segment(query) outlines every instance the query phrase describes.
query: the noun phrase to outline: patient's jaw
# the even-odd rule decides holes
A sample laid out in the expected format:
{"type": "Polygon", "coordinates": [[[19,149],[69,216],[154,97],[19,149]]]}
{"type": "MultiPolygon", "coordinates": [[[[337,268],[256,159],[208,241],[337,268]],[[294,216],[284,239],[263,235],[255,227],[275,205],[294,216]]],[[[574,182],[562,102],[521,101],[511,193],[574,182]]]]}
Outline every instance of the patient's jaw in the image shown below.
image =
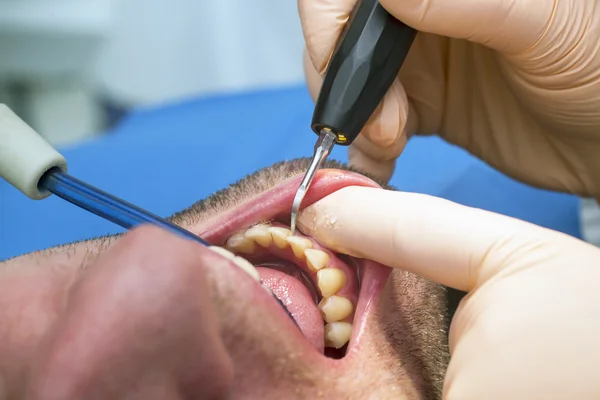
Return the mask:
{"type": "MultiPolygon", "coordinates": [[[[315,318],[320,318],[321,328],[303,338],[265,291],[238,269],[216,262],[206,264],[202,281],[210,295],[210,306],[218,332],[232,366],[233,379],[228,383],[230,398],[251,399],[295,399],[318,398],[343,399],[425,399],[441,397],[441,385],[448,357],[445,332],[445,303],[443,290],[434,284],[402,271],[393,271],[381,294],[368,303],[369,313],[359,306],[360,283],[355,272],[337,255],[302,234],[290,239],[287,227],[279,221],[255,221],[261,224],[233,232],[220,244],[258,264],[264,263],[276,255],[301,268],[315,284],[314,291],[320,305],[315,316],[306,317],[305,333],[315,326],[315,318]],[[325,358],[323,347],[334,348],[343,347],[349,339],[348,328],[360,313],[366,313],[365,321],[352,329],[361,339],[343,359],[325,358]]],[[[19,370],[34,358],[33,354],[60,315],[69,307],[70,289],[85,276],[90,280],[89,267],[100,252],[116,244],[114,238],[75,244],[48,252],[42,252],[11,260],[0,267],[0,293],[8,284],[12,288],[8,296],[0,294],[0,304],[8,311],[0,312],[0,323],[10,320],[11,331],[0,333],[0,378],[16,383],[23,377],[19,370]],[[22,296],[22,290],[34,294],[22,296]]],[[[194,232],[204,232],[216,217],[270,189],[291,176],[302,174],[308,160],[296,160],[264,169],[174,216],[172,220],[194,232]]],[[[78,293],[95,304],[94,296],[100,297],[104,290],[115,296],[115,289],[152,299],[160,295],[179,299],[170,307],[184,310],[192,300],[193,268],[183,265],[170,265],[170,276],[187,278],[160,280],[160,291],[151,277],[143,286],[136,279],[119,286],[107,272],[103,282],[98,278],[84,287],[95,292],[78,293]],[[191,293],[182,293],[183,287],[191,293]]],[[[95,322],[93,306],[78,322],[89,326],[95,322]]],[[[101,345],[91,346],[91,356],[81,358],[92,364],[98,357],[93,353],[105,351],[101,345]]],[[[103,308],[105,322],[114,313],[123,313],[123,307],[103,308]]],[[[179,330],[187,321],[169,316],[173,330],[179,330]]],[[[260,276],[286,280],[279,274],[264,270],[260,276]]],[[[290,311],[294,314],[294,299],[295,294],[287,298],[290,311]]],[[[122,267],[113,274],[122,276],[128,267],[122,267]]],[[[329,161],[328,167],[346,168],[329,161]]],[[[198,313],[193,319],[202,319],[206,313],[198,313]]],[[[115,334],[114,341],[124,340],[122,335],[115,334]]],[[[135,306],[127,312],[136,313],[135,306]]]]}

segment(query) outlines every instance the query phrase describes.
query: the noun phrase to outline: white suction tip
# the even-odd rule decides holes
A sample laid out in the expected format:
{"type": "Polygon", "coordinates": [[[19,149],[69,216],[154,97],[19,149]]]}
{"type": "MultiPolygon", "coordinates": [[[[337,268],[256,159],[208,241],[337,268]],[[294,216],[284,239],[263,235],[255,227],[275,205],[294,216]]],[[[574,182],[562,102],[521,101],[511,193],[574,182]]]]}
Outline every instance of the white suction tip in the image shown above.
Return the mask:
{"type": "Polygon", "coordinates": [[[65,158],[50,145],[39,135],[4,104],[0,104],[0,176],[5,179],[24,194],[33,199],[43,199],[51,194],[47,191],[39,189],[38,184],[45,172],[54,167],[60,168],[63,172],[67,172],[67,164],[65,158]]]}

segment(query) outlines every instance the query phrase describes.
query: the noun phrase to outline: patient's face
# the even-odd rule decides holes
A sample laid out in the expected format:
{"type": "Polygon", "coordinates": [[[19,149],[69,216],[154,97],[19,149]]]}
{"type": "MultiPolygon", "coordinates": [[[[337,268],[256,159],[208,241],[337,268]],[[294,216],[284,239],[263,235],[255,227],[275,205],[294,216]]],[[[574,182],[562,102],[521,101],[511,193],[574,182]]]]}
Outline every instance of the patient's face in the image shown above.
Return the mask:
{"type": "MultiPolygon", "coordinates": [[[[219,332],[233,365],[235,377],[232,384],[230,399],[427,399],[440,397],[443,376],[448,358],[445,328],[445,296],[441,288],[423,279],[399,270],[391,270],[372,261],[354,259],[334,253],[300,232],[290,237],[289,216],[293,196],[308,160],[295,160],[265,169],[175,215],[172,220],[213,243],[220,245],[251,261],[258,269],[263,283],[269,287],[287,308],[287,312],[260,286],[237,269],[206,265],[219,332]]],[[[316,178],[303,206],[308,205],[343,187],[351,185],[377,185],[372,181],[330,161],[316,178]]],[[[60,257],[61,265],[73,263],[72,271],[90,262],[76,256],[82,249],[66,248],[10,261],[23,264],[27,268],[40,268],[60,251],[71,252],[69,257],[60,257]]],[[[37,327],[37,335],[41,337],[52,324],[48,322],[37,327]]],[[[85,254],[95,242],[87,242],[85,254]]]]}

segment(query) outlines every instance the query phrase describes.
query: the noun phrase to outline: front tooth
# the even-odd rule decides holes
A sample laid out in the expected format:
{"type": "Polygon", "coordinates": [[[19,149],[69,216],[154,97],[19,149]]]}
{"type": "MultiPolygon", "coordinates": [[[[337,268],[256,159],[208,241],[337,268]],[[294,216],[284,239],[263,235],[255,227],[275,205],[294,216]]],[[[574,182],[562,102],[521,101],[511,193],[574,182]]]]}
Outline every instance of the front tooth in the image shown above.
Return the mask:
{"type": "Polygon", "coordinates": [[[285,239],[291,246],[293,252],[296,257],[300,259],[304,259],[305,250],[312,248],[312,242],[308,239],[296,236],[290,236],[285,239]]]}
{"type": "Polygon", "coordinates": [[[251,277],[257,281],[261,280],[260,279],[259,274],[255,267],[251,263],[244,259],[240,257],[235,255],[229,251],[221,247],[215,246],[210,246],[209,249],[221,255],[227,259],[232,261],[236,265],[251,276],[251,277]]]}
{"type": "Polygon", "coordinates": [[[216,246],[210,246],[209,249],[221,255],[230,260],[234,260],[236,258],[235,254],[234,254],[228,250],[222,247],[216,246]]]}
{"type": "Polygon", "coordinates": [[[308,266],[312,271],[316,271],[320,270],[326,266],[329,261],[329,255],[325,252],[321,250],[315,249],[306,249],[305,254],[307,261],[308,266]]]}
{"type": "Polygon", "coordinates": [[[325,268],[317,271],[317,283],[323,297],[330,297],[336,293],[345,285],[346,281],[346,275],[344,271],[340,269],[334,268],[325,268]]]}
{"type": "Polygon", "coordinates": [[[250,263],[250,262],[243,258],[238,256],[233,260],[232,261],[239,267],[250,275],[251,277],[257,281],[260,281],[260,277],[258,272],[254,265],[250,263]]]}
{"type": "Polygon", "coordinates": [[[324,320],[329,323],[334,322],[340,321],[350,316],[353,311],[353,306],[352,302],[348,299],[344,297],[338,296],[333,296],[329,297],[326,297],[322,299],[318,306],[322,313],[324,320]]]}
{"type": "Polygon", "coordinates": [[[288,243],[286,240],[287,237],[291,236],[291,232],[289,229],[278,227],[269,227],[268,232],[272,235],[273,241],[278,248],[283,249],[287,247],[288,243]]]}
{"type": "Polygon", "coordinates": [[[245,233],[246,237],[253,240],[263,247],[269,247],[272,241],[272,237],[268,230],[268,226],[264,225],[258,225],[248,229],[245,233]]]}
{"type": "Polygon", "coordinates": [[[246,237],[243,232],[238,232],[231,236],[227,241],[225,247],[229,250],[233,252],[250,254],[254,253],[255,247],[255,242],[249,238],[246,237]]]}
{"type": "Polygon", "coordinates": [[[352,324],[345,322],[333,322],[325,325],[325,347],[333,347],[337,349],[341,348],[349,341],[352,331],[352,324]]]}

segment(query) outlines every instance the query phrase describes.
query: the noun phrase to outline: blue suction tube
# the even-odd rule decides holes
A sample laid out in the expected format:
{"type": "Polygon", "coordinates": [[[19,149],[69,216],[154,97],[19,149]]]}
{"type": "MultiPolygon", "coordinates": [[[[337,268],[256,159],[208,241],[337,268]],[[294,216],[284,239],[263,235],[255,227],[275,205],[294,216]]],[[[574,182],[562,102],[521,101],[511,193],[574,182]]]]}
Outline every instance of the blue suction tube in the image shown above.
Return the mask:
{"type": "Polygon", "coordinates": [[[129,230],[140,224],[151,224],[161,227],[182,237],[196,241],[206,246],[211,246],[208,242],[190,232],[151,213],[75,178],[57,168],[53,168],[46,172],[39,181],[40,189],[46,190],[77,206],[129,230]]]}

